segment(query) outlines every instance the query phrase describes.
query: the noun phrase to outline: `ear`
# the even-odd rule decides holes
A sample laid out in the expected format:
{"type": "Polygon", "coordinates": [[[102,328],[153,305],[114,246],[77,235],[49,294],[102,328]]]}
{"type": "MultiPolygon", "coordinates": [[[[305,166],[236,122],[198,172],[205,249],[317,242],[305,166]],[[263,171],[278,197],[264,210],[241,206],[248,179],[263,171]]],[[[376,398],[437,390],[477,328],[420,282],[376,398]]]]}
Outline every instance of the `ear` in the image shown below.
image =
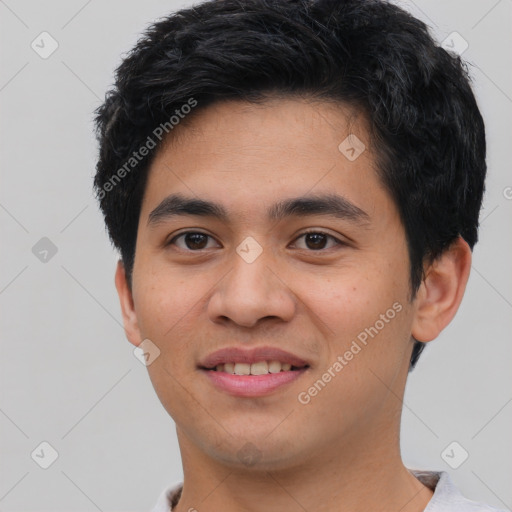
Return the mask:
{"type": "Polygon", "coordinates": [[[415,300],[416,311],[412,326],[412,337],[421,342],[427,342],[435,339],[446,326],[450,323],[458,309],[463,297],[470,271],[472,258],[471,250],[464,238],[460,237],[428,267],[425,273],[425,277],[417,292],[415,300]]]}
{"type": "Polygon", "coordinates": [[[135,310],[132,293],[128,285],[124,266],[121,260],[118,260],[115,276],[115,283],[119,298],[121,307],[125,332],[127,338],[133,345],[138,346],[142,340],[135,310]]]}

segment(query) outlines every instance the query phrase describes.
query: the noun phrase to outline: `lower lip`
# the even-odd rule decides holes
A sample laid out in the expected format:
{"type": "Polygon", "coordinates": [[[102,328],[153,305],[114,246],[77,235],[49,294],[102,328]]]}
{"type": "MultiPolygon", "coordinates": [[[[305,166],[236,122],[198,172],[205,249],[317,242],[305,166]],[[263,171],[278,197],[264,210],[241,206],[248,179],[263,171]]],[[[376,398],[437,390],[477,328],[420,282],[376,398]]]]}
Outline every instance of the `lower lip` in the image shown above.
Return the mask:
{"type": "Polygon", "coordinates": [[[277,373],[270,373],[262,375],[237,375],[211,370],[202,370],[214,385],[221,390],[235,396],[246,397],[255,397],[267,395],[281,387],[294,381],[300,377],[307,369],[307,368],[290,371],[284,371],[277,373]]]}

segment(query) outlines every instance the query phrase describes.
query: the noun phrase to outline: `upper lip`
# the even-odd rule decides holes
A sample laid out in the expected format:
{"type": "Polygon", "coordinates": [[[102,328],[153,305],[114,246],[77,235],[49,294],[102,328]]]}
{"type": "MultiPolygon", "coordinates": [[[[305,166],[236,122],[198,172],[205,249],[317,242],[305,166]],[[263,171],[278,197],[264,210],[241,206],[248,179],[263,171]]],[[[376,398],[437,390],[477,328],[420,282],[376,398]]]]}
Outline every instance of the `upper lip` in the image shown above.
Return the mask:
{"type": "Polygon", "coordinates": [[[310,366],[306,361],[295,355],[280,349],[273,347],[264,346],[250,349],[243,349],[239,347],[229,347],[218,350],[208,355],[200,362],[199,366],[203,368],[213,368],[219,364],[232,363],[246,363],[250,364],[262,361],[278,361],[282,363],[288,363],[296,367],[310,366]]]}

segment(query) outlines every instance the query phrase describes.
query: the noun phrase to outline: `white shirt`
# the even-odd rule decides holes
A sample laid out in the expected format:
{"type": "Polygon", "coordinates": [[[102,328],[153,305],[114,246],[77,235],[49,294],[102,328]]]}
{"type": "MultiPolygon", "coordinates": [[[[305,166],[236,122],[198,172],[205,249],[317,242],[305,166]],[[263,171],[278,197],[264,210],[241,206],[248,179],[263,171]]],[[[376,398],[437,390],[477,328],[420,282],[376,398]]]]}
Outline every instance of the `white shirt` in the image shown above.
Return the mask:
{"type": "MultiPolygon", "coordinates": [[[[435,492],[423,512],[506,512],[505,510],[499,509],[480,503],[465,498],[456,487],[447,472],[424,471],[410,470],[413,475],[425,485],[435,492]]],[[[152,512],[170,512],[177,503],[181,494],[182,484],[178,483],[167,488],[162,492],[152,512]]]]}

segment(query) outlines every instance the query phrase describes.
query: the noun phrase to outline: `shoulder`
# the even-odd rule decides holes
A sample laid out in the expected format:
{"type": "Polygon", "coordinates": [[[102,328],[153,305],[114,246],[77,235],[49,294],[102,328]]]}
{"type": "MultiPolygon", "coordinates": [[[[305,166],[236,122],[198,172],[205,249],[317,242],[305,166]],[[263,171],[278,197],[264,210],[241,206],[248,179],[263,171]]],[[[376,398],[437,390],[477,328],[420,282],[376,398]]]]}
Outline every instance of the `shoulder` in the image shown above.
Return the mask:
{"type": "Polygon", "coordinates": [[[455,485],[447,472],[441,471],[437,472],[431,471],[411,471],[420,481],[432,489],[434,493],[424,512],[505,512],[505,509],[498,509],[485,504],[468,499],[464,497],[455,485]]]}

